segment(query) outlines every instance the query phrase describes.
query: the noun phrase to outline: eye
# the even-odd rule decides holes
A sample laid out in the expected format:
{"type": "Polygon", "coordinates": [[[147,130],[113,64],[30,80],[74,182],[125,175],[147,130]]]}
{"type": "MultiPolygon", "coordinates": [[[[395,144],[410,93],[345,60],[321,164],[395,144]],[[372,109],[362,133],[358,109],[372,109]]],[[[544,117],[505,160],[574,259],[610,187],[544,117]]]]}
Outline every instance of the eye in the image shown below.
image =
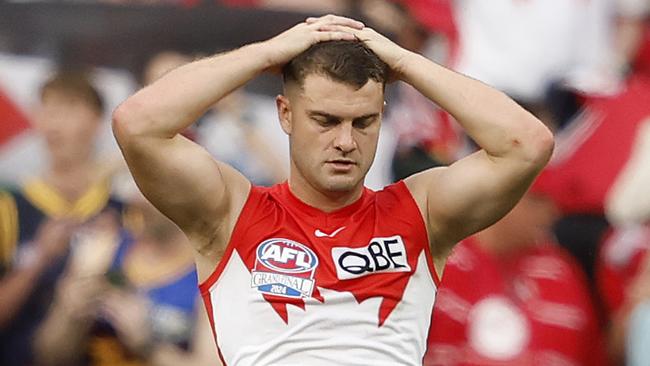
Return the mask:
{"type": "Polygon", "coordinates": [[[330,117],[318,116],[314,116],[311,118],[321,126],[326,127],[331,127],[336,125],[340,122],[338,119],[330,117]]]}
{"type": "Polygon", "coordinates": [[[353,127],[359,129],[364,129],[370,126],[375,121],[377,117],[373,116],[370,117],[360,118],[353,120],[353,127]]]}

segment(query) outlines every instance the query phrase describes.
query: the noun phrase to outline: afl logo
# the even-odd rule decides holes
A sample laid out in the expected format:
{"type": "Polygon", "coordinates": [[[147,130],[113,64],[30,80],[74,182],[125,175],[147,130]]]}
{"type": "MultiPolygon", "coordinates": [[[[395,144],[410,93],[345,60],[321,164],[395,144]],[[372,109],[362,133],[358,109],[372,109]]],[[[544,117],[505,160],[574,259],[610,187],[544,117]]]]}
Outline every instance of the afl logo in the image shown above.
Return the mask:
{"type": "Polygon", "coordinates": [[[308,247],[292,240],[281,238],[272,238],[264,241],[258,245],[256,252],[256,261],[252,276],[251,286],[256,288],[261,292],[265,294],[296,298],[307,297],[311,296],[314,284],[314,273],[319,261],[315,253],[308,247]]]}
{"type": "Polygon", "coordinates": [[[318,264],[318,259],[313,251],[304,245],[294,241],[286,239],[269,239],[259,245],[257,251],[257,259],[266,267],[273,270],[284,273],[298,273],[307,272],[315,268],[318,264]]]}

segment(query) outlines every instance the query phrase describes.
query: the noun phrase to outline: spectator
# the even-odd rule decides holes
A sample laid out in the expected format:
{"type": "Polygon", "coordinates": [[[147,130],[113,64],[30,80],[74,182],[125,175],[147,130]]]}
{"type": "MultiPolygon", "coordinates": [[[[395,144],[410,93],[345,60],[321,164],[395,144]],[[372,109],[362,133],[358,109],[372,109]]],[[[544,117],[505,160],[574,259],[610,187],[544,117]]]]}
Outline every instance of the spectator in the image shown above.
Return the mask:
{"type": "MultiPolygon", "coordinates": [[[[56,299],[47,318],[37,336],[36,347],[40,365],[87,365],[91,366],[126,365],[151,365],[155,366],[176,365],[218,365],[219,361],[205,311],[201,308],[192,251],[183,233],[139,194],[130,202],[126,217],[130,234],[124,234],[117,250],[105,256],[109,261],[91,260],[97,255],[85,250],[76,250],[57,291],[56,299]],[[88,265],[89,261],[96,265],[88,265]]],[[[96,248],[98,235],[96,227],[86,232],[84,246],[96,248]]]]}
{"type": "Polygon", "coordinates": [[[42,175],[24,183],[20,188],[3,193],[0,202],[0,300],[0,364],[8,366],[15,365],[29,365],[32,357],[31,345],[33,334],[45,315],[52,298],[54,287],[67,261],[69,239],[77,225],[90,220],[106,210],[106,220],[112,225],[117,226],[116,210],[120,208],[119,203],[111,198],[108,181],[109,169],[95,161],[92,154],[96,132],[99,128],[103,105],[101,97],[83,73],[75,72],[61,72],[49,79],[40,90],[40,104],[35,113],[34,126],[45,140],[49,155],[49,167],[42,175]]]}
{"type": "Polygon", "coordinates": [[[449,259],[436,300],[428,354],[425,358],[425,366],[514,365],[520,366],[573,365],[592,366],[605,364],[603,345],[595,313],[583,275],[571,257],[550,241],[549,230],[555,216],[554,207],[548,198],[535,191],[527,194],[513,210],[499,222],[459,245],[449,259]]]}
{"type": "Polygon", "coordinates": [[[650,296],[650,257],[647,252],[650,247],[650,225],[629,225],[625,227],[617,227],[608,233],[601,248],[598,264],[598,282],[600,293],[604,300],[609,322],[609,340],[608,349],[612,360],[618,365],[639,366],[648,364],[647,341],[647,336],[650,332],[648,327],[650,296]]]}

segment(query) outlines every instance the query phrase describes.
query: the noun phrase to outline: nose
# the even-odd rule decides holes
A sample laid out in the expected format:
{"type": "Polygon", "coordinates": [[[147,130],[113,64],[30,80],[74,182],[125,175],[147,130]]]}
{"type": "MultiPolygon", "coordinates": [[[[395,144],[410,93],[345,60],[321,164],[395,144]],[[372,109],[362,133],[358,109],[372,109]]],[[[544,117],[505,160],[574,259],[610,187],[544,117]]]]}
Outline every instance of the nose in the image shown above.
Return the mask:
{"type": "Polygon", "coordinates": [[[357,148],[356,142],[353,135],[353,130],[352,123],[340,123],[337,129],[335,138],[334,143],[334,147],[338,150],[345,154],[349,153],[353,151],[357,148]]]}

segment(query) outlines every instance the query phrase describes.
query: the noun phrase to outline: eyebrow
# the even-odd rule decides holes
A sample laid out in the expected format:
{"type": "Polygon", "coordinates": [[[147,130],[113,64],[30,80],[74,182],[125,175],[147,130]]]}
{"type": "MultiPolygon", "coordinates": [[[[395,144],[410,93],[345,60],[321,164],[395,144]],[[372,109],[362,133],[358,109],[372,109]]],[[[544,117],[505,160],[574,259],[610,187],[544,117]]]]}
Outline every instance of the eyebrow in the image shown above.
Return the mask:
{"type": "MultiPolygon", "coordinates": [[[[343,119],[342,117],[334,115],[321,111],[307,111],[308,115],[313,116],[319,116],[324,117],[330,119],[335,119],[339,120],[343,119]]],[[[366,119],[374,118],[379,116],[379,113],[369,113],[371,114],[361,115],[363,116],[354,117],[353,120],[366,119]]]]}

